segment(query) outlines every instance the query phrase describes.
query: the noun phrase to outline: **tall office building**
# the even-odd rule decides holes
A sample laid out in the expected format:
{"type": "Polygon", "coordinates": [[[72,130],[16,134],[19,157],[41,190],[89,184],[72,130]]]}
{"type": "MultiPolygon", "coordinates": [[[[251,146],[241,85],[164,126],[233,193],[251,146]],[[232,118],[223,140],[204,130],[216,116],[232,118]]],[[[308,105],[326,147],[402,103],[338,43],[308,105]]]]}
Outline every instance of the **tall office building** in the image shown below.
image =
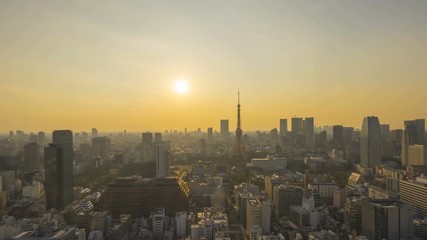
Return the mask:
{"type": "Polygon", "coordinates": [[[408,166],[408,151],[409,145],[424,145],[425,143],[425,119],[417,119],[413,120],[410,120],[404,121],[404,126],[402,134],[401,151],[401,162],[404,167],[408,166]]]}
{"type": "Polygon", "coordinates": [[[152,239],[155,240],[163,240],[164,228],[165,213],[165,209],[163,208],[158,208],[157,210],[156,208],[152,215],[152,239]]]}
{"type": "Polygon", "coordinates": [[[361,219],[362,213],[361,202],[361,198],[359,197],[347,197],[346,202],[344,206],[344,218],[345,222],[348,226],[351,231],[356,231],[359,235],[361,232],[361,219]]]}
{"type": "Polygon", "coordinates": [[[361,220],[362,234],[368,238],[374,240],[380,240],[385,239],[392,240],[409,239],[410,235],[411,214],[410,213],[409,205],[398,201],[390,200],[385,200],[363,199],[361,208],[362,208],[361,220]]]}
{"type": "Polygon", "coordinates": [[[378,117],[368,116],[363,119],[363,121],[360,136],[360,165],[364,168],[368,168],[375,169],[376,166],[382,164],[382,147],[381,130],[379,121],[378,117]]]}
{"type": "Polygon", "coordinates": [[[65,177],[64,171],[66,170],[64,167],[65,163],[64,150],[63,146],[56,144],[51,144],[44,149],[44,155],[45,177],[44,184],[46,203],[46,209],[54,208],[60,210],[66,207],[69,202],[69,192],[73,193],[73,189],[63,187],[66,185],[67,180],[65,177]]]}
{"type": "Polygon", "coordinates": [[[254,199],[248,199],[246,205],[246,228],[249,232],[253,225],[261,226],[262,233],[266,234],[270,234],[271,221],[270,223],[271,215],[271,201],[265,195],[261,194],[254,195],[254,199]]]}
{"type": "Polygon", "coordinates": [[[62,189],[63,193],[63,197],[62,201],[65,206],[70,203],[74,200],[73,191],[73,135],[72,131],[68,130],[55,130],[52,135],[52,139],[53,143],[61,146],[62,150],[62,159],[61,164],[58,165],[58,171],[62,172],[61,176],[62,176],[63,180],[61,184],[62,189]]]}
{"type": "Polygon", "coordinates": [[[304,192],[304,189],[298,186],[288,185],[279,185],[274,187],[274,196],[275,212],[276,216],[280,217],[285,216],[289,216],[290,207],[298,205],[298,206],[302,205],[302,200],[304,192]]]}
{"type": "Polygon", "coordinates": [[[176,224],[176,236],[180,238],[182,238],[186,237],[187,221],[187,216],[186,212],[177,212],[175,216],[176,224]]]}
{"type": "Polygon", "coordinates": [[[341,125],[334,125],[333,128],[333,143],[334,147],[336,147],[340,148],[344,147],[344,127],[341,125]]]}
{"type": "Polygon", "coordinates": [[[308,117],[310,118],[305,118],[304,123],[304,139],[305,147],[308,148],[313,148],[315,144],[314,125],[314,118],[312,117],[308,117]]]}
{"type": "Polygon", "coordinates": [[[146,133],[142,133],[142,137],[141,160],[146,162],[148,161],[152,161],[154,160],[153,151],[153,133],[147,132],[146,133]]]}
{"type": "Polygon", "coordinates": [[[343,141],[344,145],[348,145],[352,144],[353,140],[354,128],[352,127],[344,127],[343,130],[343,141]]]}
{"type": "Polygon", "coordinates": [[[92,139],[92,146],[93,156],[96,157],[100,157],[104,159],[106,159],[110,158],[111,154],[111,142],[110,138],[106,137],[96,137],[92,139]]]}
{"type": "Polygon", "coordinates": [[[27,170],[31,170],[38,169],[41,167],[40,157],[41,159],[40,149],[39,145],[35,142],[31,142],[25,145],[24,146],[24,159],[23,168],[27,170]]]}
{"type": "Polygon", "coordinates": [[[317,134],[316,134],[315,138],[316,146],[319,147],[325,147],[327,144],[327,131],[323,130],[325,131],[322,131],[317,134]]]}
{"type": "Polygon", "coordinates": [[[303,119],[301,118],[297,118],[295,117],[291,119],[291,125],[292,129],[291,130],[293,134],[297,134],[298,133],[303,132],[303,119]]]}
{"type": "Polygon", "coordinates": [[[159,143],[155,145],[155,150],[156,170],[156,177],[161,178],[169,176],[169,145],[165,143],[159,143]]]}
{"type": "Polygon", "coordinates": [[[85,161],[89,161],[90,160],[92,155],[91,153],[91,149],[89,143],[82,143],[79,145],[79,149],[81,156],[81,160],[85,161]]]}
{"type": "Polygon", "coordinates": [[[287,120],[288,119],[280,119],[279,130],[279,134],[282,136],[286,135],[288,131],[287,120]]]}
{"type": "Polygon", "coordinates": [[[222,119],[224,120],[220,120],[220,132],[221,136],[228,137],[229,135],[229,120],[227,119],[222,119]]]}

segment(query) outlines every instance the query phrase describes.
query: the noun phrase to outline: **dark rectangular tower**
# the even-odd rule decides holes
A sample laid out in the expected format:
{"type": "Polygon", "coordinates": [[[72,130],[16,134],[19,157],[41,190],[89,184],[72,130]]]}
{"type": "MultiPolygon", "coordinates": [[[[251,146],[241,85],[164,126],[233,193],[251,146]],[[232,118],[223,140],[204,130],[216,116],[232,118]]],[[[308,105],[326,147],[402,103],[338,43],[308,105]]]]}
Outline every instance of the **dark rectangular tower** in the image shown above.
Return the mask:
{"type": "Polygon", "coordinates": [[[61,172],[61,176],[57,176],[61,179],[61,184],[60,188],[62,192],[63,198],[62,200],[65,207],[74,200],[73,191],[73,135],[72,131],[68,130],[55,130],[53,133],[52,140],[54,144],[61,146],[62,150],[62,158],[56,161],[61,161],[60,164],[57,164],[57,171],[61,172]]]}

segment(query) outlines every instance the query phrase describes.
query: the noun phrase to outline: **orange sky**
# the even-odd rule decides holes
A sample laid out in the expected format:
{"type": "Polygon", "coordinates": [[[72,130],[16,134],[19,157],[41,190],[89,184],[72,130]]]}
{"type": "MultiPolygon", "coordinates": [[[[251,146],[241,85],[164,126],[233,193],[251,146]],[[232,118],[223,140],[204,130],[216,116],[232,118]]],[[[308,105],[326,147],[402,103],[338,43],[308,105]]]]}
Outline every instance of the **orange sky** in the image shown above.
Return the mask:
{"type": "Polygon", "coordinates": [[[198,1],[126,2],[72,2],[44,1],[40,3],[24,1],[4,1],[0,2],[0,123],[0,132],[19,129],[30,131],[61,129],[65,128],[80,131],[96,127],[102,131],[129,130],[137,131],[212,127],[218,131],[220,119],[230,119],[230,128],[235,129],[237,90],[241,91],[243,130],[268,130],[278,126],[279,118],[314,116],[317,126],[339,124],[360,128],[363,116],[372,115],[379,116],[380,122],[392,124],[392,128],[400,128],[404,119],[426,118],[427,62],[426,1],[377,1],[369,5],[356,1],[330,1],[321,4],[298,1],[225,1],[203,2],[198,1]],[[176,80],[186,78],[190,88],[187,94],[177,94],[173,88],[176,80]]]}

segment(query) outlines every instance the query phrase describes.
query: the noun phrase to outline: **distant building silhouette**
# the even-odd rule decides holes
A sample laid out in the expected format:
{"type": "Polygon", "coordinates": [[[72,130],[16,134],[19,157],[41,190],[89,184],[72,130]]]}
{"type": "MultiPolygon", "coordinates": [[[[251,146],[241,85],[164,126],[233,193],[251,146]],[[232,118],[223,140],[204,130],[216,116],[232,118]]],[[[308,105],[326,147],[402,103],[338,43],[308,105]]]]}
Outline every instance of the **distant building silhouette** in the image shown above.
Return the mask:
{"type": "Polygon", "coordinates": [[[224,120],[220,120],[220,132],[221,136],[226,137],[230,136],[229,135],[229,120],[227,119],[222,119],[224,120]]]}
{"type": "Polygon", "coordinates": [[[92,139],[92,152],[94,157],[99,157],[105,160],[105,159],[109,159],[111,154],[111,142],[110,138],[106,137],[96,137],[92,139]]]}
{"type": "Polygon", "coordinates": [[[363,119],[363,121],[360,136],[360,165],[364,168],[368,168],[375,169],[375,166],[382,164],[382,146],[381,129],[378,117],[372,116],[368,116],[363,119]]]}
{"type": "Polygon", "coordinates": [[[153,151],[153,133],[149,132],[147,132],[142,134],[141,156],[141,161],[146,161],[144,162],[152,161],[154,160],[153,151]]]}
{"type": "Polygon", "coordinates": [[[344,147],[344,127],[341,125],[334,125],[333,128],[333,137],[332,144],[333,142],[333,147],[337,148],[341,148],[344,147]]]}
{"type": "Polygon", "coordinates": [[[314,119],[313,117],[309,117],[304,119],[304,139],[305,147],[308,148],[312,148],[315,146],[315,142],[314,123],[314,119]]]}
{"type": "Polygon", "coordinates": [[[288,124],[287,119],[280,119],[279,128],[279,132],[280,136],[283,136],[287,134],[288,130],[288,126],[287,126],[288,124]]]}
{"type": "Polygon", "coordinates": [[[297,118],[295,117],[291,119],[291,124],[292,130],[291,128],[292,134],[294,134],[295,135],[299,133],[303,132],[303,126],[304,126],[303,122],[303,118],[297,118]]]}

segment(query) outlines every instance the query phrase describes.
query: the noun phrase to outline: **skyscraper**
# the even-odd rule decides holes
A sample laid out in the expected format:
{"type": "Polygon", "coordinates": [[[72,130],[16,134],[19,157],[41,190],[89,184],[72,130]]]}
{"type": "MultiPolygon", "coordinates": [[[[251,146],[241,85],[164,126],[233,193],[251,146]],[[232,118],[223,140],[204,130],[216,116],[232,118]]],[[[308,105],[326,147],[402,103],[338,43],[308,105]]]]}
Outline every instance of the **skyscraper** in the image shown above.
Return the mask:
{"type": "Polygon", "coordinates": [[[169,145],[165,143],[157,143],[155,147],[155,151],[156,169],[156,177],[161,178],[169,176],[169,145]]]}
{"type": "Polygon", "coordinates": [[[375,166],[382,164],[381,156],[382,158],[382,148],[381,129],[378,117],[372,116],[368,116],[363,119],[363,121],[360,136],[360,163],[363,168],[368,168],[375,169],[375,166]]]}
{"type": "Polygon", "coordinates": [[[352,144],[353,140],[354,128],[352,127],[344,127],[343,130],[343,137],[344,145],[348,145],[352,144]]]}
{"type": "Polygon", "coordinates": [[[408,149],[409,145],[424,145],[425,143],[425,119],[417,119],[413,120],[410,120],[404,121],[404,126],[402,134],[401,155],[401,162],[404,167],[408,166],[408,149]]]}
{"type": "Polygon", "coordinates": [[[291,119],[291,125],[292,129],[291,130],[293,134],[296,134],[303,131],[303,119],[301,118],[297,118],[295,117],[291,119]]]}
{"type": "Polygon", "coordinates": [[[96,157],[100,157],[104,159],[110,158],[111,150],[110,151],[111,146],[111,142],[110,138],[106,137],[96,137],[92,139],[92,146],[93,156],[96,157]]]}
{"type": "Polygon", "coordinates": [[[243,140],[243,136],[242,134],[243,132],[241,128],[241,124],[240,105],[240,92],[238,92],[238,96],[237,115],[237,125],[235,141],[234,149],[234,153],[240,155],[244,153],[245,151],[245,146],[243,140]]]}
{"type": "Polygon", "coordinates": [[[66,166],[64,151],[64,147],[59,144],[51,144],[44,148],[44,154],[45,178],[44,184],[46,199],[46,209],[54,208],[60,210],[66,207],[72,200],[70,197],[70,193],[73,194],[73,187],[69,188],[68,184],[70,179],[66,179],[66,171],[65,164],[66,166]]]}
{"type": "Polygon", "coordinates": [[[165,209],[163,208],[157,208],[152,214],[152,239],[155,240],[162,240],[163,238],[164,231],[164,227],[165,209]]]}
{"type": "Polygon", "coordinates": [[[62,172],[61,176],[62,180],[61,188],[63,192],[63,207],[70,203],[74,200],[73,191],[73,135],[72,131],[68,130],[55,130],[52,137],[53,143],[62,146],[62,160],[60,164],[57,165],[62,169],[57,168],[58,171],[62,172]]]}
{"type": "Polygon", "coordinates": [[[308,148],[313,148],[314,146],[315,141],[314,128],[314,118],[312,117],[308,117],[310,118],[305,118],[304,123],[304,139],[305,147],[308,148]]]}
{"type": "Polygon", "coordinates": [[[227,119],[222,119],[224,120],[220,120],[220,132],[221,136],[226,137],[230,136],[229,135],[229,120],[227,119]]]}
{"type": "Polygon", "coordinates": [[[287,119],[280,119],[279,130],[280,137],[281,136],[287,135],[285,134],[288,132],[287,119]]]}
{"type": "Polygon", "coordinates": [[[337,148],[341,148],[344,147],[344,127],[341,125],[334,125],[333,128],[333,146],[337,148]]]}
{"type": "Polygon", "coordinates": [[[144,161],[153,161],[153,133],[147,132],[146,133],[142,133],[142,137],[141,160],[144,161]]]}
{"type": "Polygon", "coordinates": [[[409,231],[411,222],[409,220],[411,217],[409,207],[409,205],[398,201],[390,200],[385,200],[363,199],[361,207],[362,209],[361,220],[362,234],[371,239],[377,239],[381,240],[384,239],[393,240],[408,239],[410,235],[409,231]]]}

